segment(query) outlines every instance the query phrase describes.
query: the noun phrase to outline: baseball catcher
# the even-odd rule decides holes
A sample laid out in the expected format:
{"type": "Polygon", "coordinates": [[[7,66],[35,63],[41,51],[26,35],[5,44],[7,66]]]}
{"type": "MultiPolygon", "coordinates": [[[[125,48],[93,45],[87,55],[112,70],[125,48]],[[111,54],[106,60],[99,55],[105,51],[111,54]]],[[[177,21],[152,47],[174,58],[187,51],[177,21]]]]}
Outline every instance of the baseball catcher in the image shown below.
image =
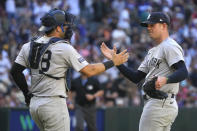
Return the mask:
{"type": "Polygon", "coordinates": [[[48,130],[53,131],[70,131],[70,120],[66,102],[67,92],[66,92],[69,85],[65,79],[69,80],[69,73],[67,73],[69,70],[71,68],[89,77],[97,75],[114,66],[120,65],[124,63],[128,60],[129,55],[126,50],[118,54],[114,51],[113,59],[102,63],[89,64],[77,51],[70,43],[70,39],[72,35],[73,27],[74,16],[68,12],[61,10],[57,9],[53,9],[45,14],[41,19],[42,25],[38,30],[44,33],[37,38],[33,39],[29,42],[24,44],[21,49],[14,63],[10,72],[17,86],[21,89],[24,94],[27,105],[29,105],[29,110],[32,118],[39,128],[40,130],[44,131],[48,130]],[[23,71],[26,67],[30,69],[31,79],[31,85],[32,86],[28,87],[23,71]]]}

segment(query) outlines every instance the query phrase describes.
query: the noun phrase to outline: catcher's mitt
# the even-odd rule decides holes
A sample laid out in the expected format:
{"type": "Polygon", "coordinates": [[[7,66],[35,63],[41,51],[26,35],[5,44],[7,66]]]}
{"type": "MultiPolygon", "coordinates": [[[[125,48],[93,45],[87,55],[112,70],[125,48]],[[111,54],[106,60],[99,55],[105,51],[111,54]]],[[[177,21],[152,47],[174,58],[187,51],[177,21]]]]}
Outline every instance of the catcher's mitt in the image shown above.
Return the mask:
{"type": "Polygon", "coordinates": [[[154,77],[153,79],[147,82],[143,85],[143,89],[144,91],[149,97],[157,99],[166,99],[168,96],[168,94],[162,91],[158,90],[156,90],[155,85],[156,80],[157,82],[157,77],[154,77]]]}

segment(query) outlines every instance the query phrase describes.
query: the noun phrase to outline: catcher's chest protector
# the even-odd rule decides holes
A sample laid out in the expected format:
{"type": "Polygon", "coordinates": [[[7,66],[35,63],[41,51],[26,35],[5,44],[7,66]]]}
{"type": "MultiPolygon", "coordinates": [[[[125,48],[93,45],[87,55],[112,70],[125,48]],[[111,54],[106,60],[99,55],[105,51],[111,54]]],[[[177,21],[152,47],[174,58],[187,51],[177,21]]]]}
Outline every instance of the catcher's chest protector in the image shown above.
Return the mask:
{"type": "Polygon", "coordinates": [[[46,44],[34,42],[34,40],[37,38],[34,38],[31,40],[30,49],[28,60],[29,60],[30,68],[34,69],[38,69],[41,56],[44,54],[50,44],[54,43],[60,40],[63,40],[60,38],[53,37],[55,38],[51,38],[50,41],[46,44]]]}

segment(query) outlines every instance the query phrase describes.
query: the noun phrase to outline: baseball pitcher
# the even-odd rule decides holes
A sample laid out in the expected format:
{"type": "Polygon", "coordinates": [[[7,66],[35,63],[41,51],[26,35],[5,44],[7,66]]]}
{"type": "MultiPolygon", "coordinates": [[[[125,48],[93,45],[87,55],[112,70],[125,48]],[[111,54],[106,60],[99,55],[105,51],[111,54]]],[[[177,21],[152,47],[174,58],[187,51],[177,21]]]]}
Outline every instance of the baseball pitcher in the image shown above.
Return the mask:
{"type": "MultiPolygon", "coordinates": [[[[150,37],[154,40],[156,44],[153,48],[149,50],[146,56],[137,71],[129,69],[123,65],[117,66],[117,67],[122,74],[133,82],[136,83],[140,82],[141,80],[145,78],[145,81],[143,87],[145,93],[144,97],[146,101],[141,117],[139,127],[139,131],[170,131],[171,126],[177,116],[178,112],[178,108],[176,100],[176,95],[179,89],[179,82],[183,80],[187,77],[188,73],[184,61],[183,50],[176,41],[169,37],[168,29],[170,24],[169,16],[161,12],[152,12],[147,18],[147,20],[141,23],[142,26],[147,27],[148,33],[150,37]]],[[[108,59],[112,59],[112,55],[113,50],[111,50],[102,42],[101,48],[102,52],[108,59]]]]}

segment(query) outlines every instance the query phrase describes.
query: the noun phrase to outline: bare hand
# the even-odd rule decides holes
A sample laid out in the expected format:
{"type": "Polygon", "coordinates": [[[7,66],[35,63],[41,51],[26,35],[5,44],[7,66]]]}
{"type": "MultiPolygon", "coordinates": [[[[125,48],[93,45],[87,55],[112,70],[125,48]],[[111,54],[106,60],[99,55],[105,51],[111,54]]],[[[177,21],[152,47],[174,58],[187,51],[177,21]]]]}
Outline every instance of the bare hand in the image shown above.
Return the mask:
{"type": "Polygon", "coordinates": [[[116,54],[117,50],[115,46],[114,47],[113,49],[112,60],[115,66],[121,65],[122,64],[128,61],[129,54],[128,53],[126,49],[118,54],[116,54]]]}
{"type": "Polygon", "coordinates": [[[155,85],[156,89],[160,89],[161,87],[167,83],[167,78],[166,77],[158,76],[157,81],[156,80],[155,85]]]}
{"type": "Polygon", "coordinates": [[[104,42],[103,41],[100,47],[101,51],[106,58],[110,60],[112,60],[112,58],[113,50],[108,48],[104,42]]]}
{"type": "Polygon", "coordinates": [[[89,101],[93,100],[95,98],[94,95],[90,94],[86,94],[86,99],[89,101]]]}

